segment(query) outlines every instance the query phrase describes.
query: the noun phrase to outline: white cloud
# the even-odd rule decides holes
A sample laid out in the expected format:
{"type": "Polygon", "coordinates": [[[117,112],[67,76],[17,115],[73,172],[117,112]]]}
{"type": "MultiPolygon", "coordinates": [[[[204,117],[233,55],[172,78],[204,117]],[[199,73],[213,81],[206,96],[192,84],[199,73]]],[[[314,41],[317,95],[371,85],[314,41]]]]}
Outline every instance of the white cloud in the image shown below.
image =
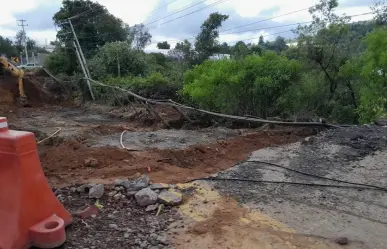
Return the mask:
{"type": "Polygon", "coordinates": [[[123,0],[98,0],[97,2],[103,5],[107,8],[109,12],[118,17],[122,19],[122,20],[130,25],[132,25],[143,22],[146,18],[148,13],[152,11],[156,6],[159,0],[148,0],[136,1],[132,0],[130,1],[126,1],[125,5],[123,0]]]}
{"type": "MultiPolygon", "coordinates": [[[[309,7],[315,4],[319,0],[299,0],[295,1],[283,0],[257,1],[259,0],[229,0],[208,9],[228,14],[234,12],[241,17],[251,18],[256,17],[263,19],[288,13],[294,11],[309,7]]],[[[159,7],[160,0],[142,0],[138,1],[132,0],[94,0],[107,7],[108,11],[130,25],[144,22],[152,10],[159,7]]],[[[11,3],[6,0],[0,0],[7,3],[0,3],[2,7],[2,17],[0,20],[0,35],[13,38],[20,29],[17,25],[15,14],[24,12],[38,10],[44,6],[58,6],[58,11],[61,4],[61,0],[15,0],[11,3]]],[[[172,3],[152,13],[156,19],[166,16],[172,12],[186,7],[199,2],[201,0],[168,0],[163,2],[161,6],[169,2],[172,3]]],[[[361,14],[370,11],[364,0],[361,3],[357,4],[351,0],[340,0],[341,4],[345,3],[348,7],[339,7],[336,13],[345,13],[349,15],[361,14]]],[[[30,26],[25,28],[29,36],[36,40],[41,44],[44,44],[46,39],[50,41],[55,39],[55,29],[43,30],[37,30],[30,26]]],[[[279,23],[292,23],[308,21],[311,19],[310,14],[307,10],[274,19],[279,23]]],[[[266,35],[272,33],[270,30],[262,30],[261,33],[246,33],[221,36],[221,40],[231,42],[232,39],[245,39],[260,35],[262,32],[266,35]]],[[[201,4],[193,7],[183,12],[177,14],[170,18],[178,17],[187,13],[193,11],[203,8],[205,5],[201,4]]],[[[153,41],[168,40],[175,39],[172,37],[164,37],[155,35],[153,41]]],[[[353,21],[365,20],[370,18],[372,15],[353,17],[353,21]]],[[[220,0],[208,0],[204,3],[208,6],[220,0]]],[[[175,21],[184,25],[184,18],[175,21]]],[[[230,16],[229,23],[234,17],[230,16]]],[[[178,33],[175,36],[181,38],[178,33]]],[[[200,25],[198,20],[198,26],[200,25]]]]}

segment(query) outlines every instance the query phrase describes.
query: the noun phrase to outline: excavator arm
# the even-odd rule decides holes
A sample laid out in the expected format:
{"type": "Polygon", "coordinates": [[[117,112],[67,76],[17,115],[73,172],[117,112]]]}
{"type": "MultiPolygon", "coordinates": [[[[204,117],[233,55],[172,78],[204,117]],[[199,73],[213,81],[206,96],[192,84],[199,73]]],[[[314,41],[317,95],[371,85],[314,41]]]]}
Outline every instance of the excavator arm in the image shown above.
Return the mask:
{"type": "Polygon", "coordinates": [[[23,70],[18,68],[12,63],[4,56],[0,56],[0,65],[6,70],[10,72],[13,76],[18,77],[18,85],[20,97],[21,104],[24,106],[28,104],[27,101],[27,97],[25,94],[23,80],[24,75],[24,71],[23,70]]]}

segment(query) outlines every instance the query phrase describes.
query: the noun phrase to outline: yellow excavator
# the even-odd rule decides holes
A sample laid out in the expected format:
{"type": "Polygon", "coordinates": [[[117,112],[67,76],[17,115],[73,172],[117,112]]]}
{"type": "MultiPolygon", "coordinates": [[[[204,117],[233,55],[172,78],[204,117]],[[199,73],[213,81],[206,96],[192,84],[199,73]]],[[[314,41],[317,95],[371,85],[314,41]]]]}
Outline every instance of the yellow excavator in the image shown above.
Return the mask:
{"type": "Polygon", "coordinates": [[[20,98],[20,102],[22,106],[27,106],[28,104],[27,97],[24,90],[23,77],[24,79],[24,71],[21,69],[20,69],[15,65],[8,60],[5,56],[1,55],[0,56],[0,66],[4,68],[5,70],[10,72],[13,76],[18,77],[18,86],[20,98]]]}

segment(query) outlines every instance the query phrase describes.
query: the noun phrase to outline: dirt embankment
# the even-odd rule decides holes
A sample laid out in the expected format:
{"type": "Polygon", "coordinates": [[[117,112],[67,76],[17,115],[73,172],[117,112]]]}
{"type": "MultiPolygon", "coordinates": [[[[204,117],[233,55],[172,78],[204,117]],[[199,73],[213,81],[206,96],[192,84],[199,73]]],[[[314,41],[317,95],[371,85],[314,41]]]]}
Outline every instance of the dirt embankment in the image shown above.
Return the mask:
{"type": "Polygon", "coordinates": [[[231,167],[239,161],[245,158],[253,151],[261,148],[293,142],[309,134],[299,134],[288,132],[276,132],[272,133],[264,132],[260,132],[246,136],[238,137],[208,145],[198,145],[176,150],[168,149],[153,149],[136,152],[130,152],[119,148],[107,147],[98,148],[94,147],[88,147],[81,143],[74,141],[68,141],[56,147],[40,148],[40,158],[46,174],[50,182],[54,186],[61,186],[74,183],[89,182],[110,182],[115,179],[120,178],[126,178],[135,175],[137,172],[142,173],[148,173],[154,182],[176,183],[185,182],[196,178],[205,177],[231,167]],[[90,158],[96,159],[99,163],[91,165],[88,162],[90,158]]]}
{"type": "Polygon", "coordinates": [[[0,88],[0,115],[4,115],[8,113],[14,109],[14,98],[12,93],[11,92],[0,88]]]}
{"type": "MultiPolygon", "coordinates": [[[[55,99],[53,94],[46,90],[43,85],[44,77],[28,76],[23,79],[24,90],[28,100],[29,105],[33,107],[38,107],[44,105],[44,103],[51,103],[55,99]]],[[[5,76],[0,78],[0,114],[6,114],[10,111],[15,111],[19,106],[17,101],[20,96],[18,82],[17,78],[9,76],[5,76]]]]}

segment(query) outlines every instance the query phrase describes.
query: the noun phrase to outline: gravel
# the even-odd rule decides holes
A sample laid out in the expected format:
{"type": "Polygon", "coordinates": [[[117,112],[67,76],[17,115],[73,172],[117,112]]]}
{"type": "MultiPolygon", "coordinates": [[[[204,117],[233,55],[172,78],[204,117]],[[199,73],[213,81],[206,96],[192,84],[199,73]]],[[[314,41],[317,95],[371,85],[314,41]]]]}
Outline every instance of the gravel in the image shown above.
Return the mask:
{"type": "MultiPolygon", "coordinates": [[[[144,207],[140,207],[133,197],[129,198],[125,196],[125,189],[119,193],[126,198],[115,199],[114,196],[105,195],[99,199],[99,203],[102,207],[98,214],[83,220],[78,216],[73,216],[74,219],[72,224],[66,228],[67,234],[67,242],[60,248],[71,249],[90,249],[131,248],[135,249],[140,248],[151,248],[149,241],[150,237],[155,238],[155,248],[164,248],[168,241],[167,230],[171,223],[170,219],[177,220],[181,219],[178,213],[174,208],[164,207],[159,216],[155,216],[156,210],[147,212],[144,207]]],[[[93,205],[95,201],[89,198],[85,193],[73,192],[69,189],[76,188],[76,186],[64,188],[60,191],[63,196],[63,205],[72,213],[82,210],[89,205],[93,205]]],[[[114,187],[107,185],[104,188],[109,192],[116,191],[114,187]]]]}

